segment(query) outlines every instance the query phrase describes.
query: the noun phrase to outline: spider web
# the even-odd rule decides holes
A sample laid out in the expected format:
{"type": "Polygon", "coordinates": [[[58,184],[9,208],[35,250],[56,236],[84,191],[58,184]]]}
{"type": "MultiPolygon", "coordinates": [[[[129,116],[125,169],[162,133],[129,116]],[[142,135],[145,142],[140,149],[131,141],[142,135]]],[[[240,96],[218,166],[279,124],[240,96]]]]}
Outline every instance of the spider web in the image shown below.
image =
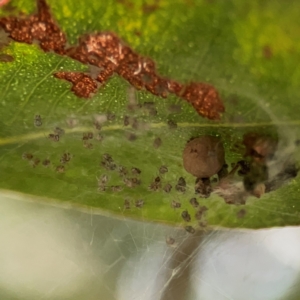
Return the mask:
{"type": "Polygon", "coordinates": [[[181,228],[174,228],[159,224],[130,220],[126,218],[116,219],[77,210],[67,210],[34,202],[29,198],[24,202],[15,194],[1,196],[2,217],[0,223],[1,257],[0,288],[1,299],[114,299],[121,300],[212,299],[287,299],[285,294],[295,286],[300,266],[299,253],[300,246],[299,239],[300,230],[296,228],[288,228],[253,231],[223,231],[188,233],[181,228]],[[176,242],[171,246],[166,243],[166,237],[173,237],[176,242]]]}

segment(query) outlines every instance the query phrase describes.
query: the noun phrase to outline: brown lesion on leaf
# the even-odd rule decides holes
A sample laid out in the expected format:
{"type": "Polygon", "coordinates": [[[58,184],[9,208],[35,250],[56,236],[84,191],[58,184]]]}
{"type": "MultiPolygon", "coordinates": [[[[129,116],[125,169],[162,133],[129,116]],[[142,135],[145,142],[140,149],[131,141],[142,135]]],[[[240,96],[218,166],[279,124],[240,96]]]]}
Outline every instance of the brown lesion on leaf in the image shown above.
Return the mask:
{"type": "Polygon", "coordinates": [[[10,37],[16,41],[31,44],[35,41],[40,41],[40,47],[45,51],[53,51],[59,54],[65,54],[66,36],[61,30],[52,17],[48,6],[44,0],[37,0],[37,6],[38,10],[37,13],[29,16],[13,17],[5,17],[0,19],[0,25],[7,33],[8,31],[10,37]]]}
{"type": "Polygon", "coordinates": [[[62,72],[57,72],[53,75],[57,78],[66,80],[72,83],[73,85],[71,89],[78,97],[87,98],[88,98],[94,93],[97,91],[97,85],[96,81],[86,74],[78,72],[68,72],[60,71],[62,72]]]}
{"type": "MultiPolygon", "coordinates": [[[[37,0],[38,12],[30,16],[12,17],[8,17],[0,18],[0,26],[8,33],[10,37],[16,41],[31,44],[35,41],[39,41],[40,47],[45,51],[53,51],[58,54],[68,56],[85,64],[94,66],[100,69],[95,79],[102,85],[106,83],[108,79],[116,73],[128,81],[131,85],[137,89],[144,89],[157,96],[165,98],[170,94],[174,94],[192,105],[199,115],[214,120],[218,120],[225,109],[221,99],[216,89],[211,85],[204,83],[196,83],[182,84],[176,81],[160,76],[157,72],[155,63],[152,59],[142,56],[129,47],[122,39],[112,32],[103,32],[91,34],[86,34],[80,37],[77,46],[67,48],[66,41],[66,35],[55,22],[50,12],[50,10],[45,0],[37,0]]],[[[85,74],[80,75],[74,72],[57,72],[54,77],[65,79],[73,83],[72,91],[78,96],[87,98],[96,91],[96,85],[95,80],[85,74]]]]}

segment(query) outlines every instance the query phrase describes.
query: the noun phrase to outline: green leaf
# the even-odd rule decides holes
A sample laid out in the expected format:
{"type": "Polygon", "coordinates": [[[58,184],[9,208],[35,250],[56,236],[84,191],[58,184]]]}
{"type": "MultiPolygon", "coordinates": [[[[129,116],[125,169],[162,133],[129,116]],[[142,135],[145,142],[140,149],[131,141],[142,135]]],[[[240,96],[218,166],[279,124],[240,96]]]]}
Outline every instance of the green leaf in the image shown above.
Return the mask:
{"type": "MultiPolygon", "coordinates": [[[[81,1],[67,0],[49,2],[55,18],[67,36],[69,44],[76,44],[79,36],[85,33],[107,31],[114,32],[137,52],[154,60],[161,75],[185,83],[192,82],[208,82],[217,88],[227,108],[220,121],[210,121],[199,116],[191,105],[174,96],[163,99],[144,91],[133,90],[129,83],[116,75],[89,100],[80,99],[70,91],[70,83],[55,78],[52,74],[58,71],[88,71],[88,67],[68,57],[42,51],[37,44],[30,45],[12,41],[9,45],[1,49],[1,53],[10,55],[15,59],[11,62],[0,62],[1,89],[0,110],[0,187],[4,193],[13,193],[22,198],[31,197],[51,204],[72,205],[83,208],[89,207],[104,213],[108,212],[122,216],[187,226],[182,220],[181,213],[186,208],[192,216],[192,225],[198,227],[194,209],[188,201],[194,196],[195,179],[184,170],[182,163],[182,151],[189,138],[207,134],[222,138],[226,152],[226,161],[229,165],[242,159],[243,151],[238,148],[245,133],[254,132],[279,136],[280,146],[278,151],[281,161],[290,156],[299,159],[294,142],[300,136],[299,97],[300,20],[297,13],[300,8],[300,2],[264,1],[196,1],[190,0],[162,1],[81,1]],[[135,188],[125,187],[117,171],[106,171],[100,164],[103,153],[110,153],[116,164],[127,168],[138,167],[142,172],[140,176],[142,184],[135,188]],[[115,113],[115,120],[105,122],[101,131],[103,141],[92,140],[93,149],[84,148],[82,140],[83,133],[92,132],[96,135],[93,123],[107,113],[115,113]],[[165,164],[169,171],[162,177],[163,183],[170,183],[174,186],[171,193],[149,191],[148,186],[158,174],[158,168],[165,164]],[[145,108],[130,113],[127,109],[129,97],[134,97],[137,103],[154,102],[158,113],[153,117],[145,108]],[[122,192],[98,191],[97,178],[106,173],[109,178],[109,185],[123,185],[122,192]],[[124,116],[130,116],[138,119],[143,128],[136,130],[124,125],[124,116]],[[56,127],[64,128],[65,133],[57,143],[46,138],[56,127]],[[67,152],[73,157],[65,166],[65,173],[56,172],[61,156],[67,152]],[[187,180],[187,192],[183,194],[174,190],[177,180],[182,176],[187,180]],[[28,152],[41,161],[36,167],[21,157],[28,152]],[[34,115],[42,116],[42,127],[34,126],[34,115]],[[174,210],[170,205],[173,200],[181,202],[181,208],[174,210]],[[177,129],[170,129],[167,123],[169,119],[178,123],[177,129]],[[134,200],[144,200],[143,208],[134,208],[134,200]],[[162,145],[155,149],[153,142],[158,136],[162,141],[162,145]],[[124,201],[127,197],[131,202],[131,209],[124,209],[124,201]],[[181,112],[170,111],[171,105],[181,106],[181,112]],[[41,163],[45,158],[50,160],[50,166],[46,168],[41,163]],[[138,138],[132,142],[127,138],[132,133],[138,138]]],[[[299,177],[274,191],[259,198],[249,197],[245,206],[227,205],[220,196],[214,195],[206,199],[199,199],[199,204],[208,208],[205,218],[209,226],[257,228],[300,224],[299,177]],[[242,208],[247,212],[243,218],[236,217],[242,208]]],[[[17,0],[11,2],[12,9],[2,11],[1,16],[21,13],[29,14],[35,11],[35,1],[17,0]]]]}

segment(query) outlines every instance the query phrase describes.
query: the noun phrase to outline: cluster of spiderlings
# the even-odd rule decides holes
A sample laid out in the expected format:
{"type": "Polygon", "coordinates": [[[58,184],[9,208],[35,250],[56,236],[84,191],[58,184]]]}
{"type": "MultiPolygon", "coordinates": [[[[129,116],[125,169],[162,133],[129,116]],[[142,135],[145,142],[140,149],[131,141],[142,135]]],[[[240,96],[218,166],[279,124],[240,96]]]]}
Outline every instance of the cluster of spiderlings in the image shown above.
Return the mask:
{"type": "Polygon", "coordinates": [[[102,156],[101,166],[105,168],[107,170],[113,171],[114,170],[118,167],[117,166],[112,158],[110,154],[106,153],[102,156]]]}
{"type": "Polygon", "coordinates": [[[50,140],[54,142],[59,142],[61,136],[64,135],[65,131],[62,129],[58,127],[56,127],[53,131],[53,133],[48,134],[48,136],[49,140],[50,140]]]}
{"type": "MultiPolygon", "coordinates": [[[[22,157],[24,160],[28,160],[30,164],[33,168],[37,167],[40,163],[41,161],[42,166],[46,167],[46,168],[50,166],[51,165],[51,161],[47,158],[42,161],[38,158],[33,156],[31,153],[24,153],[23,152],[22,157]]],[[[72,156],[70,153],[64,153],[60,159],[60,161],[61,165],[57,165],[59,166],[55,167],[55,171],[58,173],[63,173],[65,172],[65,168],[63,164],[65,164],[70,161],[70,160],[72,156]]]]}
{"type": "MultiPolygon", "coordinates": [[[[102,155],[102,162],[101,160],[100,166],[104,167],[106,170],[111,171],[117,171],[119,175],[122,179],[123,184],[127,187],[129,188],[133,188],[138,186],[141,184],[141,180],[138,176],[142,173],[140,169],[136,167],[132,167],[131,170],[131,174],[136,177],[132,177],[128,176],[129,174],[128,170],[124,166],[118,165],[116,164],[110,154],[106,153],[102,155]]],[[[100,180],[100,185],[99,182],[99,178],[98,180],[98,189],[99,191],[103,191],[107,190],[108,186],[106,185],[107,181],[100,180]]],[[[110,190],[113,192],[119,192],[123,190],[123,187],[120,185],[113,185],[115,186],[110,186],[110,190]]],[[[107,180],[107,178],[106,174],[104,178],[106,178],[107,180]]]]}
{"type": "Polygon", "coordinates": [[[27,153],[23,153],[22,155],[22,159],[27,160],[31,166],[35,168],[40,162],[40,159],[38,158],[34,158],[33,154],[29,153],[25,152],[27,153]]]}
{"type": "Polygon", "coordinates": [[[124,202],[124,209],[127,210],[131,209],[132,205],[139,209],[143,207],[144,205],[144,200],[140,199],[134,201],[128,200],[130,199],[125,199],[124,202]]]}
{"type": "MultiPolygon", "coordinates": [[[[96,92],[98,86],[97,82],[104,85],[111,76],[115,73],[127,80],[131,85],[137,89],[144,89],[155,95],[165,98],[171,93],[190,103],[198,113],[199,115],[213,120],[220,119],[220,115],[224,110],[224,106],[216,89],[211,85],[204,83],[191,83],[185,85],[175,81],[163,77],[158,74],[155,63],[152,59],[142,56],[129,47],[122,39],[115,34],[110,32],[103,32],[83,35],[78,40],[78,45],[73,47],[68,48],[65,33],[56,25],[49,8],[45,0],[37,0],[38,9],[37,13],[29,16],[13,17],[6,17],[0,18],[0,25],[9,35],[13,39],[19,42],[31,44],[35,41],[39,41],[40,47],[45,51],[53,51],[58,54],[68,56],[85,64],[95,66],[101,69],[95,79],[85,73],[75,72],[59,71],[54,74],[55,77],[66,80],[72,83],[72,90],[77,96],[87,98],[96,92]]],[[[155,110],[151,108],[150,113],[155,114],[155,110]]]]}
{"type": "MultiPolygon", "coordinates": [[[[152,181],[148,187],[149,190],[152,191],[156,191],[161,190],[162,186],[163,177],[165,176],[162,176],[168,172],[168,167],[164,165],[163,165],[159,167],[158,171],[160,175],[155,177],[153,181],[152,181]]],[[[173,186],[169,183],[166,183],[163,188],[163,190],[167,193],[169,193],[171,191],[172,187],[173,186]]]]}

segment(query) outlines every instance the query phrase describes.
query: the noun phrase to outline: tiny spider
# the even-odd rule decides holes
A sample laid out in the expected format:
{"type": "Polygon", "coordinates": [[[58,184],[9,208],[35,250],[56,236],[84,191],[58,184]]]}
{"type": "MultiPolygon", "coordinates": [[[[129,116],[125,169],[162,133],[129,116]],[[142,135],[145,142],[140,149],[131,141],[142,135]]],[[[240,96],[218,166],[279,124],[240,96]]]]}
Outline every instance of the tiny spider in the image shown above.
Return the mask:
{"type": "Polygon", "coordinates": [[[61,164],[65,164],[70,161],[72,156],[71,155],[71,154],[67,152],[63,154],[60,160],[60,162],[61,164]]]}
{"type": "Polygon", "coordinates": [[[161,179],[158,175],[154,180],[149,186],[149,188],[148,186],[149,190],[154,191],[158,191],[161,187],[161,179]]]}
{"type": "Polygon", "coordinates": [[[93,144],[89,142],[88,143],[85,139],[83,144],[84,148],[89,149],[93,149],[93,144]]]}
{"type": "Polygon", "coordinates": [[[108,170],[112,171],[117,169],[117,165],[114,163],[110,163],[106,166],[108,166],[108,170]]]}
{"type": "Polygon", "coordinates": [[[94,124],[93,123],[95,129],[97,130],[101,130],[102,129],[102,125],[97,121],[95,121],[94,124]]]}
{"type": "Polygon", "coordinates": [[[138,208],[142,208],[144,205],[144,201],[142,200],[136,200],[135,202],[135,206],[138,208]]]}
{"type": "Polygon", "coordinates": [[[34,168],[40,163],[40,159],[36,158],[30,161],[30,162],[33,168],[34,166],[34,168]]]}
{"type": "Polygon", "coordinates": [[[125,168],[126,167],[120,166],[118,168],[119,175],[122,177],[127,175],[128,173],[127,169],[125,168]]]}
{"type": "Polygon", "coordinates": [[[141,170],[135,167],[131,168],[131,171],[133,175],[137,175],[141,174],[141,170]]]}
{"type": "Polygon", "coordinates": [[[93,139],[93,133],[92,132],[88,132],[87,135],[88,139],[93,139]]]}
{"type": "Polygon", "coordinates": [[[33,157],[34,156],[30,153],[23,153],[22,155],[22,159],[27,160],[31,160],[33,157]]]}
{"type": "Polygon", "coordinates": [[[65,171],[65,167],[61,165],[60,165],[56,167],[56,172],[59,173],[64,173],[65,171]]]}
{"type": "Polygon", "coordinates": [[[102,134],[98,133],[96,136],[96,140],[101,142],[101,140],[102,142],[104,138],[102,134]]]}
{"type": "Polygon", "coordinates": [[[106,187],[104,186],[99,186],[98,189],[99,192],[105,192],[106,191],[106,187]]]}
{"type": "Polygon", "coordinates": [[[127,210],[131,208],[130,201],[127,199],[125,199],[124,202],[124,209],[128,209],[127,210]]]}
{"type": "Polygon", "coordinates": [[[139,179],[135,178],[124,178],[123,181],[126,186],[130,188],[133,188],[141,184],[141,181],[139,179]]]}
{"type": "Polygon", "coordinates": [[[181,213],[181,217],[182,217],[184,221],[189,222],[191,221],[191,217],[187,210],[185,210],[181,213]]]}
{"type": "Polygon", "coordinates": [[[188,233],[194,234],[195,233],[195,229],[191,226],[186,226],[185,229],[188,233]]]}
{"type": "Polygon", "coordinates": [[[174,200],[171,202],[171,207],[175,209],[176,208],[180,208],[181,207],[181,203],[174,200]]]}
{"type": "Polygon", "coordinates": [[[190,202],[191,205],[195,208],[199,207],[199,203],[196,198],[191,198],[189,202],[190,202]]]}
{"type": "Polygon", "coordinates": [[[123,118],[123,122],[124,126],[128,126],[130,123],[130,117],[128,116],[124,116],[123,118]]]}
{"type": "Polygon", "coordinates": [[[124,189],[120,186],[118,185],[114,186],[111,186],[111,191],[114,192],[120,192],[124,189]]]}
{"type": "Polygon", "coordinates": [[[107,153],[103,154],[102,158],[103,156],[103,160],[107,161],[108,162],[113,162],[113,160],[110,154],[107,153]]]}
{"type": "Polygon", "coordinates": [[[212,191],[211,183],[209,178],[198,178],[196,179],[195,188],[195,193],[200,195],[199,196],[202,198],[208,198],[210,195],[212,191]]]}
{"type": "Polygon", "coordinates": [[[51,141],[58,142],[59,140],[59,135],[57,134],[49,134],[48,137],[51,141]]]}
{"type": "Polygon", "coordinates": [[[184,193],[186,190],[186,182],[184,178],[182,177],[181,176],[178,180],[177,185],[176,184],[175,189],[179,192],[180,192],[184,193]]]}
{"type": "Polygon", "coordinates": [[[108,176],[105,174],[104,174],[98,179],[97,177],[98,183],[99,186],[104,185],[108,182],[108,176]]]}
{"type": "Polygon", "coordinates": [[[200,227],[204,228],[207,227],[208,222],[206,221],[199,221],[199,223],[198,223],[200,227]]]}
{"type": "Polygon", "coordinates": [[[82,140],[85,141],[90,140],[88,139],[93,139],[93,133],[91,132],[86,132],[88,133],[83,133],[83,135],[82,140]]]}
{"type": "Polygon", "coordinates": [[[163,189],[166,193],[169,193],[171,191],[172,187],[172,185],[168,183],[168,184],[165,185],[163,189]]]}
{"type": "Polygon", "coordinates": [[[186,186],[186,182],[184,178],[182,177],[181,176],[178,180],[177,184],[185,187],[186,186]]]}
{"type": "Polygon", "coordinates": [[[137,135],[136,135],[132,133],[128,133],[130,134],[126,134],[127,139],[132,142],[136,140],[137,139],[137,135]]]}
{"type": "Polygon", "coordinates": [[[108,112],[107,115],[107,120],[110,121],[114,121],[116,117],[116,115],[110,112],[108,112]]]}
{"type": "Polygon", "coordinates": [[[48,167],[50,164],[50,160],[48,159],[44,159],[46,160],[43,160],[42,164],[44,167],[48,167]]]}
{"type": "Polygon", "coordinates": [[[168,170],[167,166],[163,166],[165,165],[161,166],[159,169],[159,173],[161,174],[164,174],[168,172],[168,170]]]}
{"type": "Polygon", "coordinates": [[[61,136],[65,134],[65,131],[59,127],[56,127],[54,130],[54,134],[61,136]]]}
{"type": "Polygon", "coordinates": [[[159,183],[161,182],[161,179],[158,175],[154,180],[154,182],[159,183]]]}
{"type": "Polygon", "coordinates": [[[40,127],[42,124],[42,120],[40,115],[35,115],[34,121],[34,125],[37,127],[40,127]]]}

